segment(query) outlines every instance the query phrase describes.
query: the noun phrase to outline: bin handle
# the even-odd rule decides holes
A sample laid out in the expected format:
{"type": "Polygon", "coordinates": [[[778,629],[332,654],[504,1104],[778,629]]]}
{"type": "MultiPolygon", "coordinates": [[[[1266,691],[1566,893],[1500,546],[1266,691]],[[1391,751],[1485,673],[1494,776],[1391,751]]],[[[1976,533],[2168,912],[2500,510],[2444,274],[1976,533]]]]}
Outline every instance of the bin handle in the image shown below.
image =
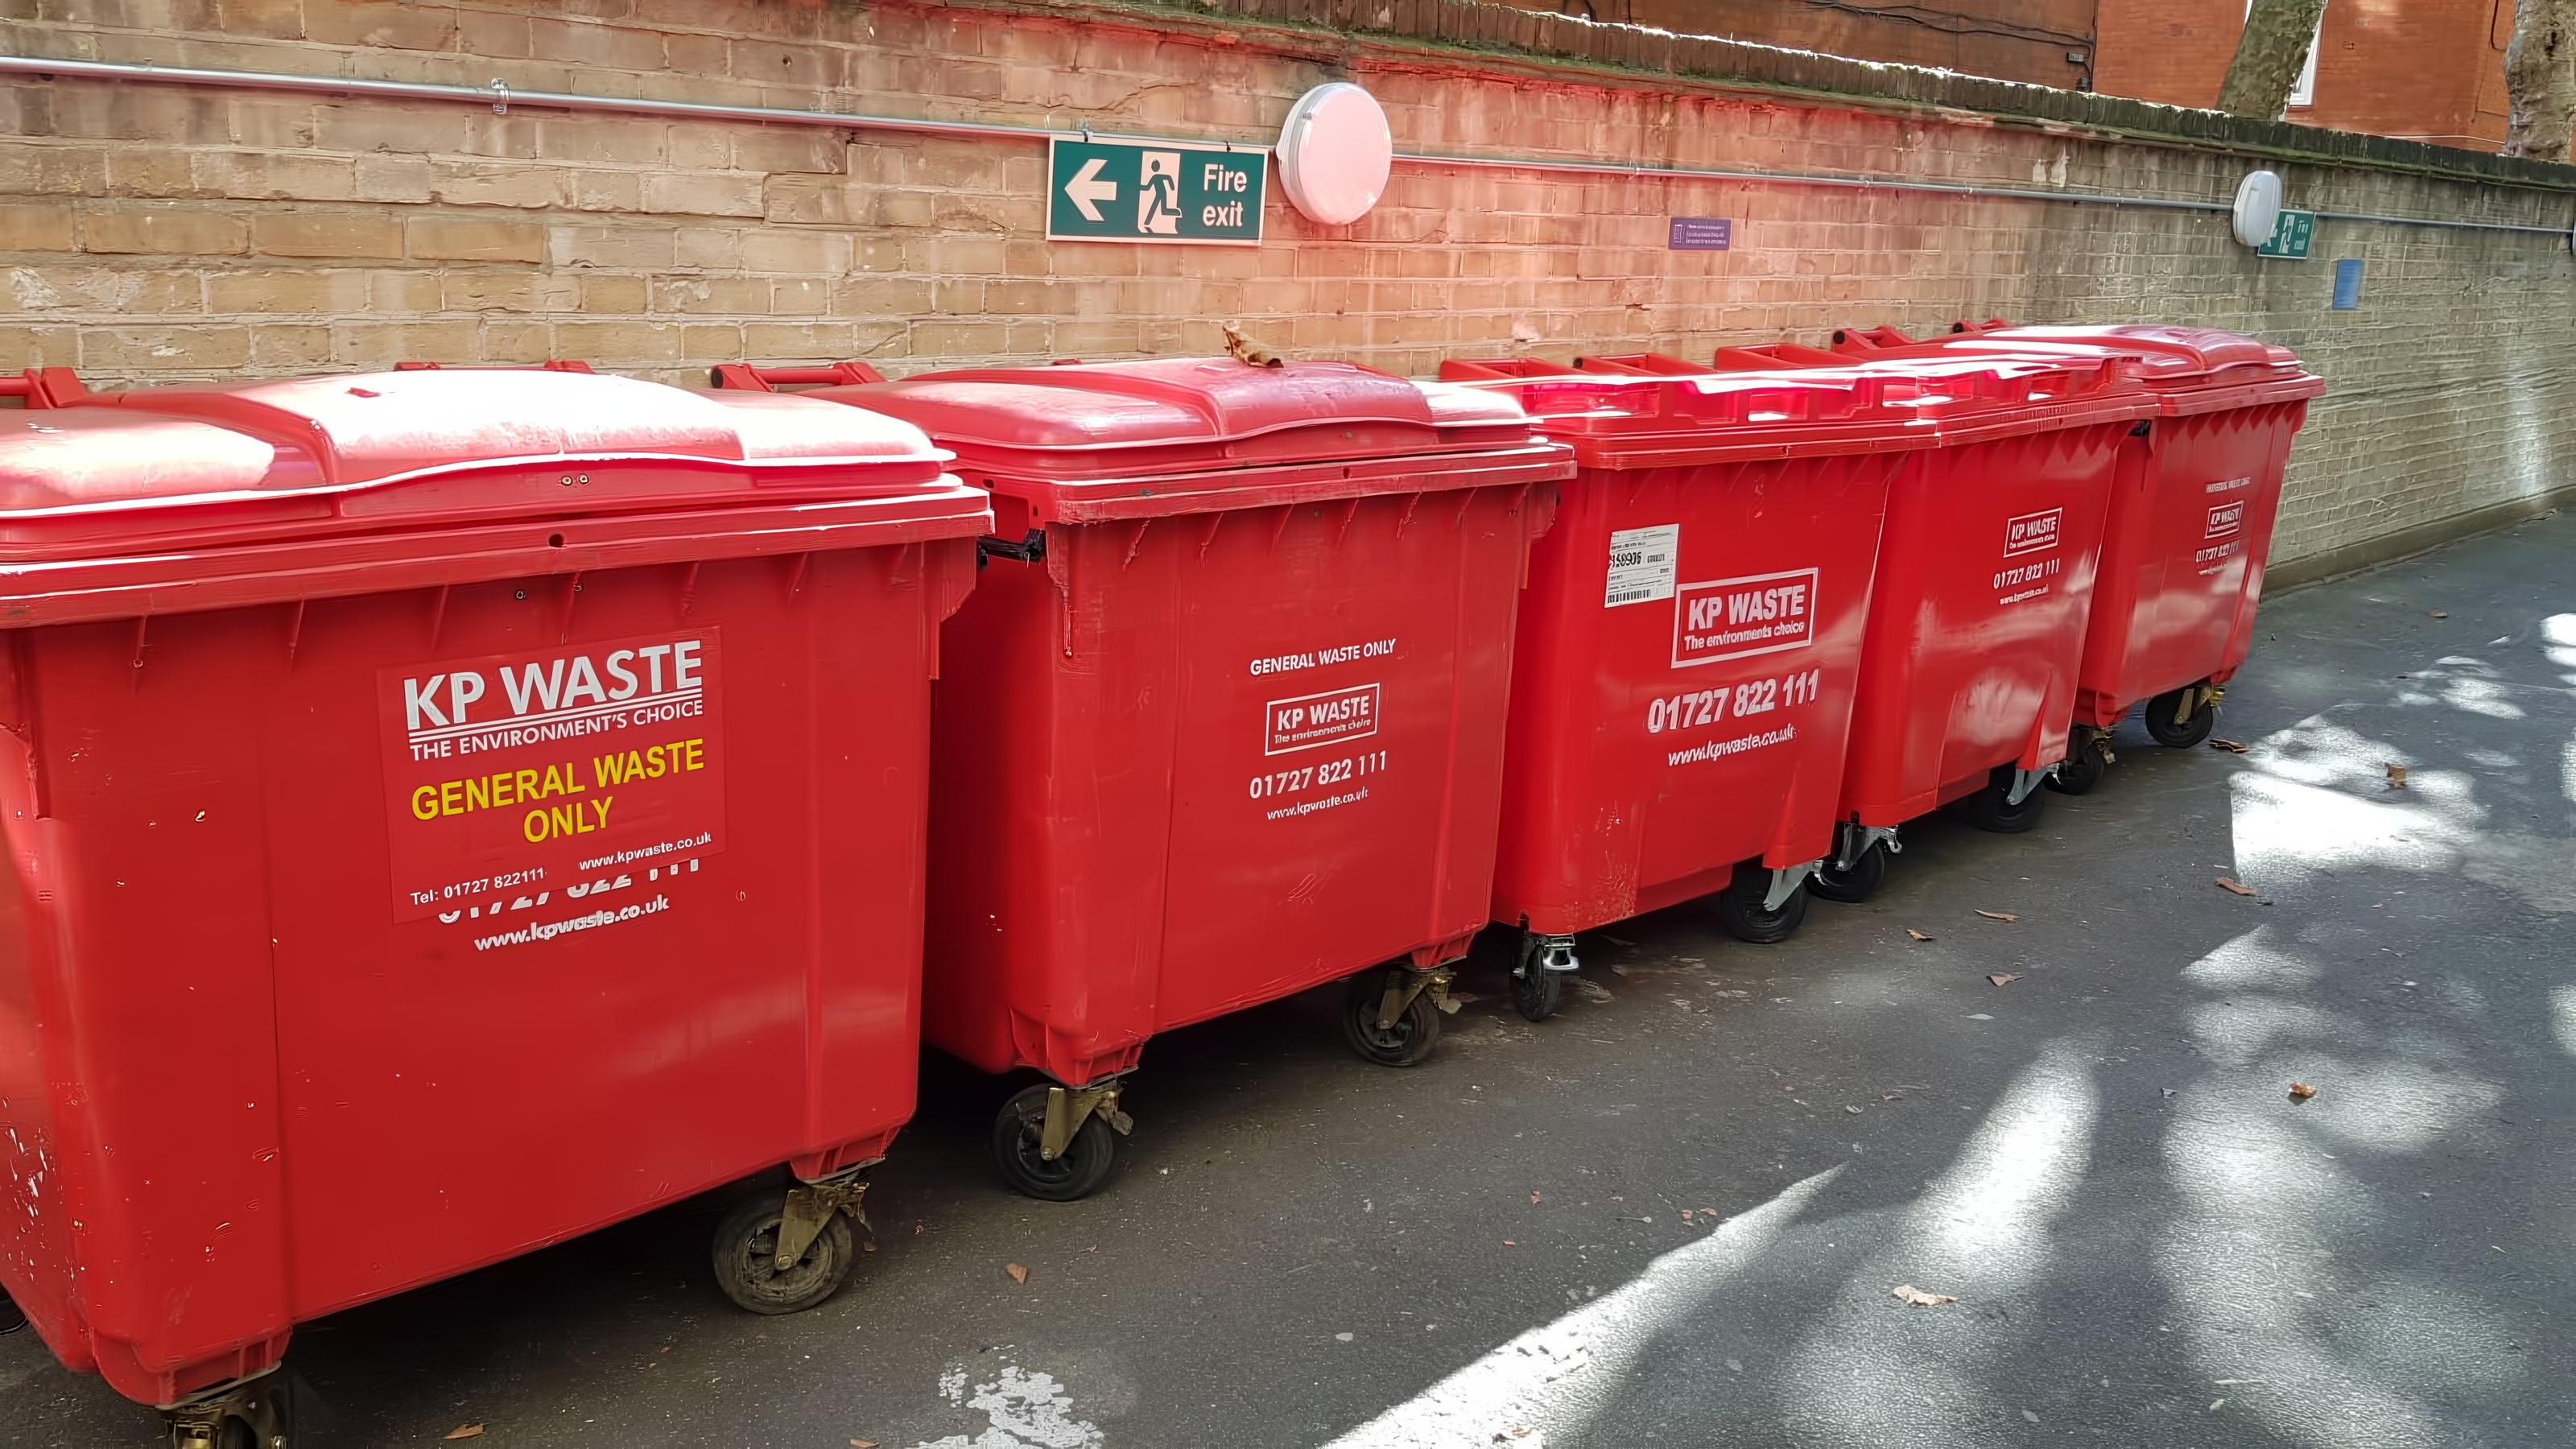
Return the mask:
{"type": "Polygon", "coordinates": [[[846,360],[822,366],[764,366],[747,363],[720,364],[710,369],[710,385],[718,389],[761,391],[776,391],[783,386],[840,386],[886,382],[884,375],[864,361],[846,360]]]}
{"type": "Polygon", "coordinates": [[[30,411],[68,407],[91,395],[73,369],[65,367],[28,368],[19,377],[0,376],[0,397],[24,398],[24,407],[30,411]]]}

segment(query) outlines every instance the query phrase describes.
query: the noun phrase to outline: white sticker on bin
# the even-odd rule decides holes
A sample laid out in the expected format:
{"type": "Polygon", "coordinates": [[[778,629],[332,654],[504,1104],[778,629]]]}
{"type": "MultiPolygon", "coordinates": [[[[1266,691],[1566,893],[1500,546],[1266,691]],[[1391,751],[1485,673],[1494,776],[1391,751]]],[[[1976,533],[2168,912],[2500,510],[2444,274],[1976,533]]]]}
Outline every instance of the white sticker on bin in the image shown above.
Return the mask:
{"type": "Polygon", "coordinates": [[[1679,525],[1675,524],[1618,530],[1611,533],[1604,605],[1609,608],[1672,598],[1676,588],[1679,525]]]}

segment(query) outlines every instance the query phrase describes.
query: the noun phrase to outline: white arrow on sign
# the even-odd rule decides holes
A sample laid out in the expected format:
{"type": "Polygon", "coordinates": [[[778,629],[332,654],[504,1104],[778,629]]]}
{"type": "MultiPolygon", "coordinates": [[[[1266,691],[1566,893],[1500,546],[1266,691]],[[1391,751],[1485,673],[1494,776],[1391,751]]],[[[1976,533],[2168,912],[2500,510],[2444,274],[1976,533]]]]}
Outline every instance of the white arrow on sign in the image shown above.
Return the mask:
{"type": "Polygon", "coordinates": [[[1097,179],[1107,158],[1095,157],[1086,163],[1066,184],[1064,191],[1088,221],[1097,222],[1104,220],[1094,203],[1098,201],[1114,201],[1118,194],[1117,182],[1097,179]]]}

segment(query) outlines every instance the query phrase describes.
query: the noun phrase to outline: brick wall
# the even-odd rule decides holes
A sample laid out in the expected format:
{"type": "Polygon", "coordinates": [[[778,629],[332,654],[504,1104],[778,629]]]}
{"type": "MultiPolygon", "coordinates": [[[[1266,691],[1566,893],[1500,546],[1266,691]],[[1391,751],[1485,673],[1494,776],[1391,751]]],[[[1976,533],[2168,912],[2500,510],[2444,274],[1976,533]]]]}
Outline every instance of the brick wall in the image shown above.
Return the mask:
{"type": "MultiPolygon", "coordinates": [[[[2503,57],[2513,23],[2513,0],[2330,0],[2320,29],[2313,103],[2289,109],[2291,122],[2489,151],[2501,145],[2507,127],[2503,57]]],[[[2245,0],[2100,0],[2097,88],[2104,93],[2182,106],[2214,105],[2243,27],[2245,0]]]]}
{"type": "Polygon", "coordinates": [[[2089,82],[2097,0],[1927,0],[1905,5],[1857,5],[1808,0],[1503,0],[1517,8],[1589,16],[1593,19],[1807,50],[1878,62],[1943,68],[1969,74],[2058,87],[2080,87],[2089,82]]]}
{"type": "MultiPolygon", "coordinates": [[[[2328,559],[2575,482],[2576,396],[2553,343],[2576,318],[2576,265],[2553,237],[2328,222],[2311,263],[2255,262],[2210,214],[1742,182],[1400,166],[1384,204],[1354,227],[1315,227],[1272,196],[1264,246],[1145,248],[1042,240],[1042,143],[568,114],[530,109],[16,77],[1,87],[0,365],[77,365],[99,385],[381,366],[404,358],[503,363],[559,357],[680,381],[719,361],[867,358],[892,369],[1214,349],[1223,318],[1290,350],[1426,374],[1445,356],[1650,346],[1685,354],[1864,322],[1931,328],[1960,315],[2103,321],[2155,318],[2239,328],[2296,346],[2335,382],[2297,459],[2283,556],[2328,559]],[[1733,218],[1733,251],[1667,252],[1670,215],[1733,218]],[[2367,262],[2363,310],[2327,310],[2335,257],[2367,262]]],[[[1260,141],[1308,86],[1353,77],[1383,98],[1404,149],[1865,174],[2218,200],[2258,161],[2284,170],[2294,204],[2341,211],[2565,225],[2576,172],[1774,52],[1698,48],[1536,16],[1419,4],[1404,13],[1503,33],[1560,52],[1586,44],[1615,59],[1462,51],[1456,43],[1077,0],[937,5],[718,0],[587,0],[575,19],[560,4],[215,0],[49,0],[44,19],[0,24],[10,52],[744,102],[1260,141]],[[1638,55],[1672,68],[1793,66],[1797,86],[1647,72],[1638,55]],[[1915,98],[1820,96],[1817,77],[1915,98]]]]}

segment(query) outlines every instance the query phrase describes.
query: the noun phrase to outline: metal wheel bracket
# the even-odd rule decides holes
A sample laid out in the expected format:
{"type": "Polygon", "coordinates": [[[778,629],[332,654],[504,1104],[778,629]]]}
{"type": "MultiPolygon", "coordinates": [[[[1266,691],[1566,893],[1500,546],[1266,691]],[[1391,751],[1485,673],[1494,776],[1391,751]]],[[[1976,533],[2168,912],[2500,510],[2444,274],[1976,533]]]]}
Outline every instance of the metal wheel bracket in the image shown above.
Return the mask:
{"type": "Polygon", "coordinates": [[[1084,1088],[1050,1087],[1040,1144],[1040,1158],[1049,1162],[1059,1160],[1085,1122],[1096,1116],[1121,1136],[1132,1134],[1133,1119],[1118,1108],[1121,1082],[1114,1080],[1084,1088]]]}
{"type": "Polygon", "coordinates": [[[292,1433],[291,1412],[284,1400],[281,1383],[270,1382],[278,1368],[274,1366],[252,1377],[194,1395],[165,1410],[174,1449],[217,1449],[223,1442],[223,1428],[228,1419],[246,1420],[263,1449],[286,1449],[292,1433]]]}
{"type": "Polygon", "coordinates": [[[1896,827],[1876,827],[1847,822],[1839,830],[1838,851],[1832,863],[1835,869],[1845,871],[1853,870],[1872,847],[1883,847],[1890,856],[1900,854],[1903,848],[1896,827]]]}
{"type": "Polygon", "coordinates": [[[791,1270],[827,1226],[835,1212],[845,1212],[864,1228],[869,1226],[861,1205],[869,1185],[855,1171],[812,1183],[800,1183],[787,1191],[775,1252],[775,1268],[782,1273],[791,1270]]]}
{"type": "Polygon", "coordinates": [[[1528,938],[1523,967],[1515,975],[1524,975],[1530,970],[1569,973],[1579,971],[1580,964],[1575,952],[1576,939],[1569,935],[1533,935],[1528,938]]]}
{"type": "Polygon", "coordinates": [[[2025,801],[2060,767],[2056,763],[2036,770],[2016,769],[2013,782],[2005,797],[2006,806],[2017,806],[2025,801]]]}
{"type": "Polygon", "coordinates": [[[1391,978],[1381,998],[1376,1028],[1388,1031],[1418,997],[1429,993],[1436,1009],[1453,1015],[1461,1005],[1447,996],[1447,988],[1456,973],[1444,967],[1431,971],[1405,970],[1402,978],[1391,978]]]}
{"type": "Polygon", "coordinates": [[[1777,911],[1801,889],[1808,878],[1822,862],[1815,860],[1772,872],[1772,883],[1764,899],[1763,908],[1765,912],[1777,911]]]}

